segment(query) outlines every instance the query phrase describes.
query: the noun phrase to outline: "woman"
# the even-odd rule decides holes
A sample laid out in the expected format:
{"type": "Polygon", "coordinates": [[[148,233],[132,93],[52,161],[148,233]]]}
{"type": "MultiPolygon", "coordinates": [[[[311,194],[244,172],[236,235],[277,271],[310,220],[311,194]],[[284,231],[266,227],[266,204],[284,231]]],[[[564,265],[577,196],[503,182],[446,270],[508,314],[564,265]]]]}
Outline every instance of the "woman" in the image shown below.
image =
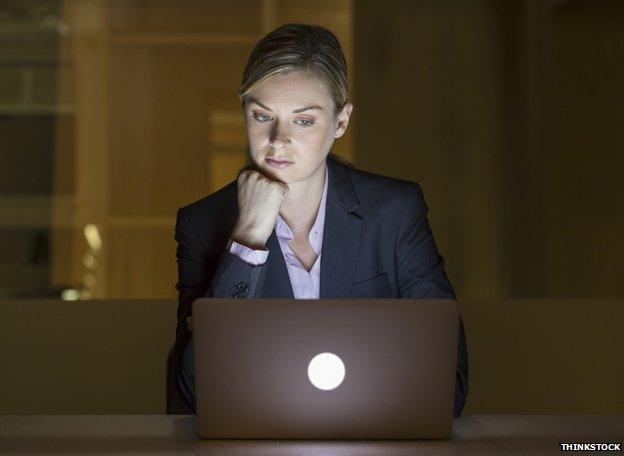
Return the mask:
{"type": "MultiPolygon", "coordinates": [[[[331,32],[321,27],[288,23],[268,34],[254,48],[245,68],[240,93],[248,140],[250,165],[240,172],[237,180],[216,192],[178,211],[176,229],[179,303],[175,361],[175,378],[190,411],[195,412],[194,375],[191,305],[197,297],[276,298],[318,299],[324,298],[455,298],[426,218],[427,208],[419,184],[356,170],[329,152],[333,142],[345,133],[353,107],[347,100],[347,67],[339,42],[331,32]]],[[[463,328],[460,324],[460,331],[454,415],[460,416],[467,393],[467,355],[463,328]]]]}

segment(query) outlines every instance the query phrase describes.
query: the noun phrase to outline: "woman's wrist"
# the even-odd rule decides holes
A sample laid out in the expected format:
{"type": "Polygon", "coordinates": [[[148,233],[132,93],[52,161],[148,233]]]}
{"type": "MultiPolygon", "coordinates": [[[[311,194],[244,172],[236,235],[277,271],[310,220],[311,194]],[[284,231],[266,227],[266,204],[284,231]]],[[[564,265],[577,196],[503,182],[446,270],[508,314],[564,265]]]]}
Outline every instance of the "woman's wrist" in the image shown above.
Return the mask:
{"type": "Polygon", "coordinates": [[[244,229],[237,226],[234,229],[230,238],[234,241],[238,243],[254,250],[264,250],[268,238],[258,233],[254,230],[244,229]]]}

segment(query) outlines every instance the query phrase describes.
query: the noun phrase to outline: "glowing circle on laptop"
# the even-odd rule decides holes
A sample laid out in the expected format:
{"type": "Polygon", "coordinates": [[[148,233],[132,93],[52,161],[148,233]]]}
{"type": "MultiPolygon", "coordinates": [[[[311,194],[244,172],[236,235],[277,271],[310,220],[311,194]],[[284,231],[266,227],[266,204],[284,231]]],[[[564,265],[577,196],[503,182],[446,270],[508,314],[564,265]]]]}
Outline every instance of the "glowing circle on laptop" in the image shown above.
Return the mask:
{"type": "Polygon", "coordinates": [[[342,360],[336,354],[325,352],[317,355],[311,360],[308,366],[308,375],[309,379],[314,386],[322,390],[332,390],[339,386],[343,381],[345,377],[345,366],[342,360]]]}

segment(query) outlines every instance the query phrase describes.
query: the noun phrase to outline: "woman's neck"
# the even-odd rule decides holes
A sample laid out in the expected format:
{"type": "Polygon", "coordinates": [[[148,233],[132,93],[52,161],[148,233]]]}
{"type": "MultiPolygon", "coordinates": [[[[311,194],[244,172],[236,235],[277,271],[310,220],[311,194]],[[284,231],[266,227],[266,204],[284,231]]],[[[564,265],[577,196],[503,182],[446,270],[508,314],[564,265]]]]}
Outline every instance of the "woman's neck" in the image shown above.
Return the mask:
{"type": "Polygon", "coordinates": [[[317,215],[324,189],[326,172],[325,165],[322,165],[317,173],[306,180],[289,185],[289,191],[280,209],[280,214],[291,230],[296,237],[307,237],[317,215]]]}

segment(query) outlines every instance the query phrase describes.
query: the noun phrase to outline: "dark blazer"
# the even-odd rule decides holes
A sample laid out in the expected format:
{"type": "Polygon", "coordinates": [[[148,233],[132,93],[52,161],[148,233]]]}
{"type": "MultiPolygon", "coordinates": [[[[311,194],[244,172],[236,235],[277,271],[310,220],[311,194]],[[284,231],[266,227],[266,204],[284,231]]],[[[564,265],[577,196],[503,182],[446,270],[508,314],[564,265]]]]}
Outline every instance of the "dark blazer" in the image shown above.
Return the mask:
{"type": "MultiPolygon", "coordinates": [[[[330,155],[327,160],[328,170],[328,185],[325,221],[321,255],[320,298],[457,298],[443,268],[444,260],[438,251],[426,217],[428,209],[419,184],[362,171],[338,162],[330,155]]],[[[191,412],[195,411],[194,398],[184,394],[182,375],[184,351],[192,334],[187,328],[186,319],[191,313],[191,304],[197,297],[278,298],[294,298],[285,262],[275,232],[271,234],[266,245],[269,251],[267,262],[260,266],[249,265],[225,249],[238,215],[236,180],[214,193],[178,210],[175,237],[177,242],[178,280],[176,288],[179,292],[177,333],[174,357],[174,376],[191,412]]],[[[460,416],[468,391],[468,375],[467,352],[463,326],[460,322],[454,416],[460,416]]]]}

